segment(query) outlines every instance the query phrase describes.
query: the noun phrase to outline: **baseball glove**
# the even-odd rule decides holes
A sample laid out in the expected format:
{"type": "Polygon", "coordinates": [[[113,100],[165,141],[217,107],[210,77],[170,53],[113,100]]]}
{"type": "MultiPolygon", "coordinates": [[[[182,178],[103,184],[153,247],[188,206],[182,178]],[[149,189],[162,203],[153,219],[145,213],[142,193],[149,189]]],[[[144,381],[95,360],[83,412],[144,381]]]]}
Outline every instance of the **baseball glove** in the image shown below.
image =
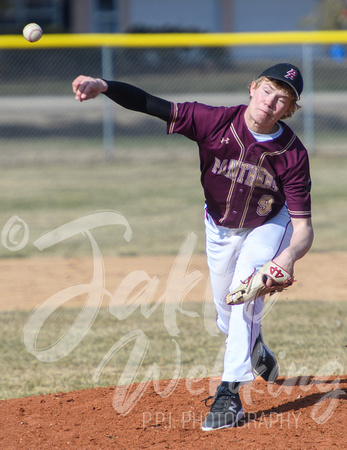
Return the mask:
{"type": "Polygon", "coordinates": [[[235,289],[226,296],[226,303],[232,305],[247,303],[269,293],[271,295],[276,292],[280,292],[294,283],[294,277],[292,276],[281,267],[271,260],[262,266],[258,271],[254,270],[254,272],[235,289]],[[268,278],[272,279],[275,284],[271,287],[265,286],[268,278]]]}

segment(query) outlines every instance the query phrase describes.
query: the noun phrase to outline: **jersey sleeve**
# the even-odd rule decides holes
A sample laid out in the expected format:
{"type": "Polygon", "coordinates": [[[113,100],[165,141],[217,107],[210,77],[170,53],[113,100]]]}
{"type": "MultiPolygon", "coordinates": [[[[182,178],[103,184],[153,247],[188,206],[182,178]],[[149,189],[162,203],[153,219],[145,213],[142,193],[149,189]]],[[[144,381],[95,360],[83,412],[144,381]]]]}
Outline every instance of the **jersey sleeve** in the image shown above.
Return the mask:
{"type": "Polygon", "coordinates": [[[167,133],[172,134],[176,133],[181,134],[197,143],[206,141],[211,134],[216,132],[218,128],[225,120],[226,114],[230,113],[230,108],[209,106],[196,102],[191,103],[187,102],[183,103],[171,103],[171,113],[167,128],[167,133]]]}
{"type": "Polygon", "coordinates": [[[307,218],[311,217],[311,197],[310,193],[311,189],[311,182],[309,162],[307,152],[305,152],[297,165],[287,172],[283,180],[283,185],[288,211],[291,217],[296,218],[307,218]]]}

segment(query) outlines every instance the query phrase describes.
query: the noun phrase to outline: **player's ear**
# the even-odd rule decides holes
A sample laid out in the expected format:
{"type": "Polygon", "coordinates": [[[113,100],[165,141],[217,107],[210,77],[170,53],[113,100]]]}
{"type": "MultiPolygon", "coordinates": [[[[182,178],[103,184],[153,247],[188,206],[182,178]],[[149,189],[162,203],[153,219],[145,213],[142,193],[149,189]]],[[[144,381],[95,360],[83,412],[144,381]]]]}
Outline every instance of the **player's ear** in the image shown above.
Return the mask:
{"type": "Polygon", "coordinates": [[[254,81],[253,80],[249,87],[250,98],[251,97],[252,97],[256,88],[256,82],[254,81]]]}

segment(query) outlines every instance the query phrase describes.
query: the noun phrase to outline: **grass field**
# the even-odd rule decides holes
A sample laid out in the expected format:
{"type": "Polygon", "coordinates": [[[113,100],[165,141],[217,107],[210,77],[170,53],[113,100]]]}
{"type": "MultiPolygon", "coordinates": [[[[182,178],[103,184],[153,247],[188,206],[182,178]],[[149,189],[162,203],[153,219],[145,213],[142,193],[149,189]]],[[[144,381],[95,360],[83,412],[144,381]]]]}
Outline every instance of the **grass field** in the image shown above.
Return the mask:
{"type": "MultiPolygon", "coordinates": [[[[4,231],[0,248],[0,257],[11,257],[38,256],[42,253],[32,244],[45,232],[97,211],[111,210],[119,213],[127,220],[133,232],[133,239],[128,243],[122,238],[123,230],[108,226],[96,228],[93,234],[104,254],[116,255],[157,254],[176,254],[188,232],[194,232],[198,237],[196,252],[204,253],[203,204],[203,195],[199,179],[199,165],[196,154],[192,151],[191,156],[182,159],[168,156],[157,158],[152,154],[148,157],[121,160],[112,162],[62,163],[8,167],[2,173],[0,184],[0,199],[2,210],[0,225],[2,229],[13,216],[18,216],[27,224],[30,235],[28,242],[20,251],[12,252],[12,246],[4,246],[4,231]]],[[[315,240],[312,251],[347,251],[347,236],[345,232],[345,224],[347,220],[346,195],[347,189],[347,157],[311,157],[313,217],[315,240]]],[[[87,254],[90,250],[85,238],[80,235],[43,252],[60,256],[75,256],[87,254]]],[[[15,239],[20,240],[20,233],[15,239]]]]}
{"type": "MultiPolygon", "coordinates": [[[[0,314],[1,388],[0,398],[12,398],[51,392],[68,391],[108,385],[127,384],[131,381],[141,381],[151,367],[154,379],[170,379],[176,375],[181,378],[219,376],[222,368],[222,356],[224,349],[224,337],[220,334],[212,336],[206,331],[206,322],[210,331],[215,327],[213,314],[203,323],[202,304],[188,303],[184,305],[186,311],[196,312],[197,318],[178,313],[176,319],[172,318],[179,330],[179,335],[173,337],[168,330],[169,324],[164,325],[163,308],[159,308],[146,319],[139,308],[128,318],[121,319],[122,311],[112,316],[104,307],[100,310],[94,323],[76,348],[71,351],[66,350],[66,356],[50,362],[40,360],[46,350],[58,342],[79,314],[80,309],[64,308],[57,310],[45,323],[37,337],[36,347],[38,358],[29,353],[23,345],[23,328],[28,318],[28,312],[20,311],[4,312],[0,314]],[[116,343],[119,347],[103,368],[97,368],[116,343]],[[132,338],[133,334],[138,337],[137,344],[132,338]],[[137,371],[137,376],[132,380],[133,373],[137,371]]],[[[345,338],[345,329],[340,319],[343,315],[344,307],[343,302],[315,302],[296,302],[284,302],[272,309],[263,319],[263,329],[266,340],[279,359],[281,376],[296,376],[341,374],[341,363],[345,358],[345,349],[341,344],[345,338]]]]}

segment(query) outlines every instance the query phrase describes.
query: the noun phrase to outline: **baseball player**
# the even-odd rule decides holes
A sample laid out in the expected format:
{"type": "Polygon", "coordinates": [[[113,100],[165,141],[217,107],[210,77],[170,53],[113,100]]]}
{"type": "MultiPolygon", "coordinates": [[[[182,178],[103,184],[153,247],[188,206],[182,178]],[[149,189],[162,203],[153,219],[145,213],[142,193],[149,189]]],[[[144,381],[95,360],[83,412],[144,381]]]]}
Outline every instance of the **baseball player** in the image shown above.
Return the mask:
{"type": "Polygon", "coordinates": [[[266,263],[272,261],[271,271],[273,275],[262,280],[268,288],[274,287],[276,275],[282,271],[293,277],[295,262],[306,254],[312,245],[313,233],[311,218],[310,185],[310,171],[307,151],[299,139],[283,120],[291,117],[299,107],[297,103],[303,90],[303,80],[299,69],[290,63],[280,63],[266,69],[249,86],[250,100],[248,104],[229,107],[213,107],[196,102],[174,103],[154,96],[134,86],[125,83],[84,76],[78,77],[72,82],[76,100],[81,101],[93,98],[103,93],[116,103],[126,108],[154,116],[167,122],[167,134],[179,133],[196,142],[199,149],[202,185],[205,197],[206,253],[217,316],[217,325],[226,336],[223,374],[212,404],[202,427],[205,431],[234,426],[244,415],[239,393],[240,385],[250,382],[259,374],[266,380],[274,381],[278,374],[278,366],[274,355],[264,344],[261,333],[261,316],[264,300],[264,295],[241,304],[227,304],[226,299],[241,283],[248,284],[252,274],[266,263]]]}

